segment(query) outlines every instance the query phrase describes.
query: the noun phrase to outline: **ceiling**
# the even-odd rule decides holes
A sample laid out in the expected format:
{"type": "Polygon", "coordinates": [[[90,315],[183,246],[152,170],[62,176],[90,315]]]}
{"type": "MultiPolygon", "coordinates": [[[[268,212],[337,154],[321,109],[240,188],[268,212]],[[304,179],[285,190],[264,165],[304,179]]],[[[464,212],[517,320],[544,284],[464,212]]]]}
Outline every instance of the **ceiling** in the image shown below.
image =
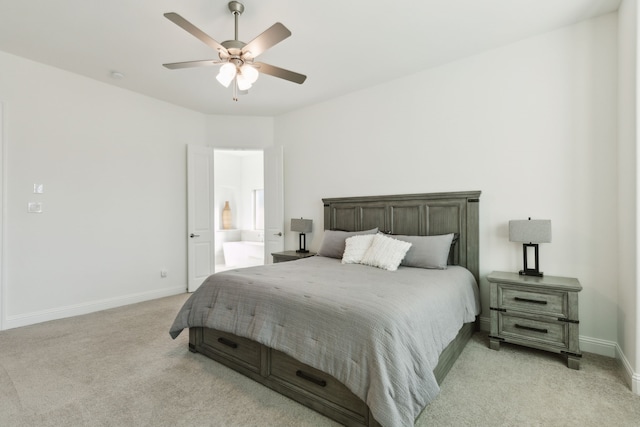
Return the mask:
{"type": "Polygon", "coordinates": [[[617,10],[621,0],[412,0],[400,2],[392,0],[332,0],[312,1],[290,0],[244,0],[245,10],[239,19],[239,39],[248,42],[276,22],[282,22],[293,35],[260,55],[257,60],[307,75],[306,83],[300,85],[262,74],[247,96],[234,103],[231,88],[224,88],[216,80],[217,67],[171,70],[161,67],[163,63],[217,58],[216,52],[163,16],[165,12],[176,12],[219,42],[234,38],[234,20],[224,0],[0,0],[0,50],[207,114],[273,116],[414,73],[467,56],[599,15],[617,10]],[[125,77],[118,80],[111,77],[113,70],[122,73],[125,77]]]}

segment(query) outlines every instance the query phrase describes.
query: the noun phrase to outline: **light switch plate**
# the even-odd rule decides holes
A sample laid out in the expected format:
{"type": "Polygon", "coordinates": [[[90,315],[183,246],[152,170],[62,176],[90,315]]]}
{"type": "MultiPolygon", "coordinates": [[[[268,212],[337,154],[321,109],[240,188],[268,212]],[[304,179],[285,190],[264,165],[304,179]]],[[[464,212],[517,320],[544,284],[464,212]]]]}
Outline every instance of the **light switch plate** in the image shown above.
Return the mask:
{"type": "Polygon", "coordinates": [[[28,205],[28,213],[42,213],[42,203],[38,202],[29,202],[28,205]]]}
{"type": "Polygon", "coordinates": [[[38,194],[42,194],[44,191],[43,184],[34,184],[33,187],[33,193],[38,194]]]}

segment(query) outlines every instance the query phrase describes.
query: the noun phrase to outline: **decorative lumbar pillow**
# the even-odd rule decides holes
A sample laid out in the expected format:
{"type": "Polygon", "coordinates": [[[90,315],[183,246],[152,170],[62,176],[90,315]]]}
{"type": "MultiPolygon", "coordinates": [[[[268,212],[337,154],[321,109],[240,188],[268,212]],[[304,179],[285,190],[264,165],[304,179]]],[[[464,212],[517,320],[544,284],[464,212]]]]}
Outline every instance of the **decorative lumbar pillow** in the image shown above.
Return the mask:
{"type": "Polygon", "coordinates": [[[454,237],[453,233],[443,235],[421,236],[393,235],[394,238],[413,244],[407,253],[401,264],[405,266],[432,269],[446,269],[452,244],[454,237]]]}
{"type": "Polygon", "coordinates": [[[345,240],[345,250],[342,259],[342,264],[356,264],[360,263],[367,250],[368,250],[375,236],[374,234],[369,234],[367,235],[358,235],[350,237],[345,240]]]}
{"type": "Polygon", "coordinates": [[[411,243],[395,239],[382,234],[376,234],[373,239],[371,245],[362,258],[361,264],[369,265],[391,271],[395,271],[398,267],[412,245],[411,243]]]}
{"type": "Polygon", "coordinates": [[[342,259],[345,249],[345,240],[352,236],[369,234],[373,235],[378,232],[378,228],[374,228],[374,229],[362,231],[350,232],[335,230],[325,230],[323,239],[320,250],[318,251],[318,255],[328,257],[342,259]]]}

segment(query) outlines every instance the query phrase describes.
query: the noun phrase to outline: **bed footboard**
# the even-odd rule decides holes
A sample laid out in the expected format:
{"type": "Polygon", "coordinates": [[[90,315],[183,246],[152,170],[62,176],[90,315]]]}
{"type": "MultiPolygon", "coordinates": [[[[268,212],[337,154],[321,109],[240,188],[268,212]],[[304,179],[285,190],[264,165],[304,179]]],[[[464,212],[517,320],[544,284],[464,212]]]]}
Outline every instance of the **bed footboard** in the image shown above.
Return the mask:
{"type": "MultiPolygon", "coordinates": [[[[208,328],[189,328],[189,351],[200,353],[340,423],[346,426],[356,426],[379,427],[366,404],[335,378],[323,372],[304,364],[285,354],[246,338],[208,328]]],[[[475,330],[477,322],[465,324],[460,330],[456,338],[445,348],[434,371],[437,381],[441,383],[475,330]]]]}
{"type": "Polygon", "coordinates": [[[347,426],[380,426],[370,414],[368,406],[335,378],[300,362],[280,352],[248,339],[208,328],[189,328],[190,339],[189,350],[202,354],[324,415],[347,426]]]}

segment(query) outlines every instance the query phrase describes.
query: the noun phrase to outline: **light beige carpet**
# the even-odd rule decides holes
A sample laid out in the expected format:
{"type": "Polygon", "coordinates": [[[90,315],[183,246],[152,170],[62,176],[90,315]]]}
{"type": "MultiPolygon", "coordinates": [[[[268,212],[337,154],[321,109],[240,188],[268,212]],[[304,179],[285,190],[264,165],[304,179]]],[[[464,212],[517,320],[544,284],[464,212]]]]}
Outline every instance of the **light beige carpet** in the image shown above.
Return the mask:
{"type": "MultiPolygon", "coordinates": [[[[183,333],[176,341],[169,339],[168,328],[187,295],[180,295],[101,312],[0,332],[0,426],[332,426],[336,424],[316,413],[200,355],[187,351],[188,333],[183,333]]],[[[441,394],[427,408],[416,422],[416,426],[640,426],[640,396],[634,395],[624,383],[615,360],[590,354],[584,355],[581,371],[569,370],[559,356],[506,345],[498,352],[488,349],[486,334],[476,333],[443,383],[441,394]]]]}

